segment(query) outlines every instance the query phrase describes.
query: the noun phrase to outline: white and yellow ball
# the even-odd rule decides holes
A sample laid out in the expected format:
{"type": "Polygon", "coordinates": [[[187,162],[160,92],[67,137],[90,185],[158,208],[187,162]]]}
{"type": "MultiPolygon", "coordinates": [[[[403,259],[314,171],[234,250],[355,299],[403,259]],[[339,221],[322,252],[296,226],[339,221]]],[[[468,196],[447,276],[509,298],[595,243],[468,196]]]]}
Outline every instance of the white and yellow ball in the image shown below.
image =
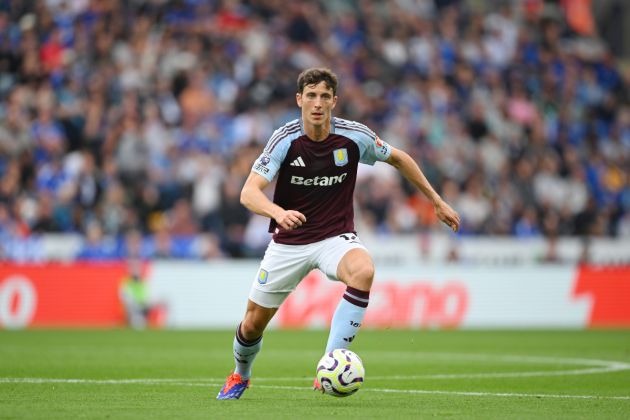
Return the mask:
{"type": "Polygon", "coordinates": [[[360,389],[363,384],[365,376],[365,370],[362,362],[359,356],[355,353],[347,349],[336,349],[325,354],[318,363],[316,375],[324,393],[330,395],[338,397],[346,397],[355,393],[360,389]]]}

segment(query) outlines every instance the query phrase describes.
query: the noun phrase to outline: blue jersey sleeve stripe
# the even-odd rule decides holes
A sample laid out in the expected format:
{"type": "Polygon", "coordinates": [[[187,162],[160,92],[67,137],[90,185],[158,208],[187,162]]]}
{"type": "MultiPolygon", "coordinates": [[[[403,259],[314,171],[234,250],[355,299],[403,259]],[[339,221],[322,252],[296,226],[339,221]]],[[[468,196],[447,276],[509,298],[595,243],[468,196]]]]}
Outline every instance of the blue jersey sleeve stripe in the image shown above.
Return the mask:
{"type": "Polygon", "coordinates": [[[269,139],[265,148],[265,151],[267,151],[271,148],[273,144],[279,137],[283,137],[287,132],[289,129],[289,125],[286,125],[280,129],[276,130],[269,139]]]}
{"type": "Polygon", "coordinates": [[[300,131],[300,127],[297,127],[284,133],[281,136],[277,137],[272,141],[270,140],[269,144],[265,150],[268,154],[269,153],[273,152],[274,148],[279,144],[285,139],[293,134],[294,134],[300,131]]]}
{"type": "Polygon", "coordinates": [[[299,123],[295,124],[293,123],[288,124],[280,130],[275,133],[270,139],[265,149],[267,152],[271,152],[280,141],[287,136],[298,131],[300,127],[299,123]]]}
{"type": "Polygon", "coordinates": [[[282,127],[275,131],[272,135],[270,139],[270,141],[272,141],[284,132],[288,131],[286,130],[294,129],[294,128],[299,126],[299,120],[295,120],[286,124],[282,127]]]}
{"type": "Polygon", "coordinates": [[[353,126],[357,127],[362,128],[374,134],[373,130],[370,129],[370,128],[363,124],[356,121],[349,120],[340,118],[335,118],[336,123],[344,124],[349,126],[353,126]]]}
{"type": "Polygon", "coordinates": [[[338,125],[337,127],[342,129],[349,130],[353,131],[360,132],[366,135],[370,138],[375,141],[376,137],[373,133],[371,133],[368,131],[361,129],[357,127],[353,127],[347,126],[338,125]]]}
{"type": "Polygon", "coordinates": [[[374,141],[376,140],[376,136],[375,133],[368,129],[367,127],[364,129],[360,127],[356,126],[352,126],[337,122],[336,126],[339,128],[354,131],[360,132],[367,135],[369,137],[374,141]]]}
{"type": "Polygon", "coordinates": [[[337,125],[343,126],[343,128],[350,129],[354,128],[358,130],[361,130],[370,136],[376,138],[376,134],[370,128],[363,124],[359,123],[355,121],[346,120],[338,118],[335,118],[337,125]]]}

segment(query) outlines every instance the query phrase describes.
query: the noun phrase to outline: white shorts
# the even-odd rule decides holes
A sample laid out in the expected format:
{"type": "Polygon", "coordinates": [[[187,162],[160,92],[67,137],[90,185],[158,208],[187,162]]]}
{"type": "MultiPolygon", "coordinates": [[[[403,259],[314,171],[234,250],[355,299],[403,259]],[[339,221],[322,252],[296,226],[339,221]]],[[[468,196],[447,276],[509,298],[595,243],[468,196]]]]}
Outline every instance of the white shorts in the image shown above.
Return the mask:
{"type": "Polygon", "coordinates": [[[268,246],[255,279],[250,290],[249,299],[259,305],[269,308],[279,308],[286,298],[297,286],[304,277],[312,270],[317,268],[331,279],[337,280],[337,268],[342,258],[348,251],[358,248],[367,250],[355,233],[347,233],[310,244],[302,245],[292,245],[278,244],[272,240],[268,246]]]}

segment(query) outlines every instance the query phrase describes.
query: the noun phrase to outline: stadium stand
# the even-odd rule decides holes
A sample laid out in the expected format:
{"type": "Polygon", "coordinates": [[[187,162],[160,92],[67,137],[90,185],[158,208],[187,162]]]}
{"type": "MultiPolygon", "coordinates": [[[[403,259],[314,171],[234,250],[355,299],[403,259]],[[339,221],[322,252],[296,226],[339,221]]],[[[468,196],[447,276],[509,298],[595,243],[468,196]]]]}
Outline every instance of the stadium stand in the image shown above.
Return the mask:
{"type": "MultiPolygon", "coordinates": [[[[133,253],[148,258],[204,258],[258,256],[267,241],[265,220],[250,215],[239,203],[239,192],[253,162],[275,127],[299,116],[294,100],[296,74],[305,67],[324,64],[338,73],[341,83],[337,115],[364,122],[390,143],[411,152],[431,181],[462,215],[462,236],[541,237],[630,237],[630,74],[599,37],[589,14],[577,16],[561,2],[526,1],[500,2],[403,0],[300,2],[273,0],[158,1],[74,0],[18,1],[0,0],[0,259],[32,262],[56,257],[60,245],[81,261],[124,258],[133,253]]],[[[356,196],[359,231],[386,236],[438,230],[430,205],[384,165],[361,168],[356,196]]]]}

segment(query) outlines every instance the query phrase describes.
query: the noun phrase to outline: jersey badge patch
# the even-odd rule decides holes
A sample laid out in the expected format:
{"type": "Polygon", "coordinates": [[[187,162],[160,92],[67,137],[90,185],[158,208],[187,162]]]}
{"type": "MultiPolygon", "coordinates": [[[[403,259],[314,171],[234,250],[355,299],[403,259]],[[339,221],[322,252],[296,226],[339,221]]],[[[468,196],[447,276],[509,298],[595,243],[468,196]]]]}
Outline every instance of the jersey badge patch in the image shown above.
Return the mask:
{"type": "Polygon", "coordinates": [[[261,173],[262,174],[268,174],[271,170],[266,166],[270,163],[271,159],[269,155],[267,154],[263,154],[255,164],[253,169],[261,173]]]}
{"type": "Polygon", "coordinates": [[[268,271],[265,270],[261,268],[259,271],[258,276],[258,282],[261,284],[266,284],[268,279],[268,271]]]}
{"type": "Polygon", "coordinates": [[[265,154],[260,157],[259,161],[261,165],[266,166],[270,161],[271,160],[269,156],[265,154]]]}
{"type": "Polygon", "coordinates": [[[348,158],[347,149],[345,148],[342,148],[338,149],[334,149],[333,154],[336,166],[345,166],[348,162],[348,158]]]}

